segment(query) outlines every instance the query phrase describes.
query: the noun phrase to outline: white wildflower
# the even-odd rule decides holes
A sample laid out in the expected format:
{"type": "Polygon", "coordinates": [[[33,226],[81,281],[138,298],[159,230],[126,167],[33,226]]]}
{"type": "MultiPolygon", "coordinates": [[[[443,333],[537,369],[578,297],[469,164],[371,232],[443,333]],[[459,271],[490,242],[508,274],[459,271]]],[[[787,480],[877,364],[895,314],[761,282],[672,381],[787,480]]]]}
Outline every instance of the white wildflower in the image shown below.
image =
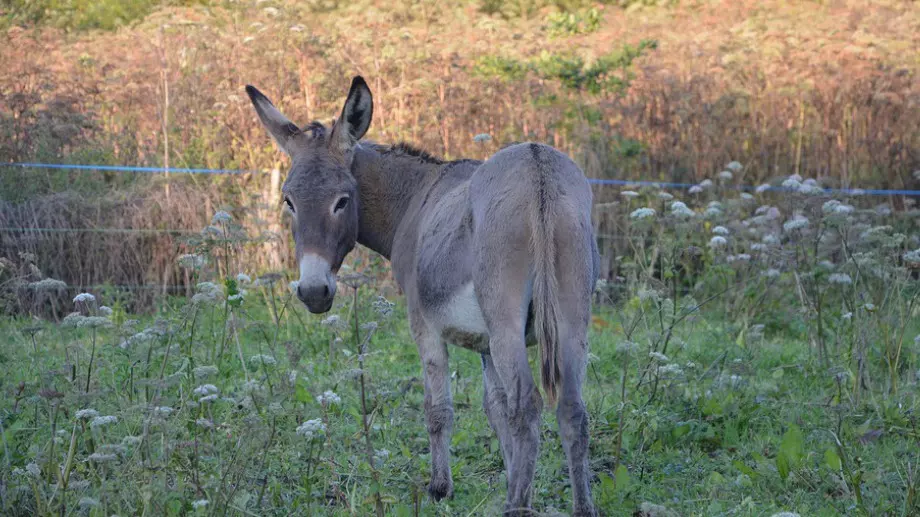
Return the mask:
{"type": "Polygon", "coordinates": [[[904,253],[902,257],[905,263],[913,267],[920,266],[920,247],[918,249],[904,253]]]}
{"type": "Polygon", "coordinates": [[[108,318],[99,316],[89,316],[81,319],[77,324],[77,328],[104,328],[113,326],[112,322],[108,318]]]}
{"type": "Polygon", "coordinates": [[[767,278],[776,278],[780,276],[780,271],[776,269],[772,268],[763,271],[761,275],[767,278]]]}
{"type": "Polygon", "coordinates": [[[99,314],[100,314],[105,317],[111,317],[113,314],[113,309],[107,306],[100,306],[98,309],[99,314]]]}
{"type": "Polygon", "coordinates": [[[389,459],[390,455],[390,451],[386,449],[375,450],[374,458],[380,463],[384,463],[389,459]]]}
{"type": "Polygon", "coordinates": [[[339,315],[334,314],[329,316],[321,321],[321,325],[330,327],[334,329],[344,329],[346,324],[339,315]]]}
{"type": "Polygon", "coordinates": [[[99,416],[99,412],[94,409],[88,408],[86,409],[82,409],[75,412],[75,418],[78,420],[88,420],[99,416]]]}
{"type": "Polygon", "coordinates": [[[736,161],[732,161],[725,166],[725,168],[735,173],[740,172],[743,168],[742,164],[740,162],[736,161]]]}
{"type": "Polygon", "coordinates": [[[699,186],[705,189],[710,187],[713,186],[713,182],[709,179],[705,179],[699,183],[699,186]]]}
{"type": "Polygon", "coordinates": [[[200,499],[192,502],[192,506],[194,509],[198,509],[206,507],[209,503],[210,502],[206,499],[200,499]]]}
{"type": "Polygon", "coordinates": [[[693,217],[695,214],[691,209],[690,210],[684,202],[676,201],[671,204],[670,208],[672,215],[677,217],[684,218],[693,217]]]}
{"type": "Polygon", "coordinates": [[[474,142],[480,143],[483,142],[491,141],[492,139],[491,135],[487,133],[482,133],[475,135],[473,138],[474,142]]]}
{"type": "Polygon", "coordinates": [[[835,273],[828,276],[828,281],[833,284],[847,285],[852,284],[852,279],[848,274],[842,273],[835,273]]]}
{"type": "Polygon", "coordinates": [[[29,283],[28,285],[29,289],[37,291],[59,291],[67,288],[67,284],[64,282],[59,280],[48,278],[46,278],[39,281],[29,283]]]}
{"type": "Polygon", "coordinates": [[[96,428],[106,426],[110,424],[118,423],[118,417],[111,415],[106,416],[100,416],[93,418],[90,424],[91,428],[96,428]]]}
{"type": "Polygon", "coordinates": [[[742,200],[749,201],[754,199],[754,197],[751,193],[744,192],[739,195],[742,200]]]}
{"type": "Polygon", "coordinates": [[[203,384],[194,389],[193,392],[195,395],[202,396],[219,393],[219,389],[215,385],[211,384],[203,384]]]}
{"type": "Polygon", "coordinates": [[[121,444],[127,447],[133,447],[139,445],[142,441],[142,436],[136,436],[128,435],[123,438],[121,444]]]}
{"type": "Polygon", "coordinates": [[[667,192],[662,191],[657,194],[657,197],[662,200],[667,201],[672,200],[674,196],[671,194],[667,192]]]}
{"type": "Polygon", "coordinates": [[[92,303],[96,301],[95,296],[89,293],[80,293],[73,299],[73,303],[76,304],[82,302],[88,303],[92,303]]]}
{"type": "Polygon", "coordinates": [[[776,245],[780,243],[780,238],[773,234],[766,234],[762,239],[763,244],[767,245],[768,246],[772,245],[776,245]]]}
{"type": "Polygon", "coordinates": [[[797,192],[802,187],[801,182],[795,179],[790,177],[782,182],[782,187],[786,189],[792,190],[797,192]]]}
{"type": "Polygon", "coordinates": [[[770,184],[762,184],[755,188],[755,193],[760,194],[768,191],[772,188],[770,184]]]}
{"type": "Polygon", "coordinates": [[[322,394],[317,397],[317,402],[321,404],[322,406],[337,405],[341,403],[341,398],[334,391],[328,390],[322,394]]]}
{"type": "Polygon", "coordinates": [[[650,352],[649,357],[656,361],[663,363],[667,363],[671,360],[666,355],[658,352],[650,352]]]}
{"type": "Polygon", "coordinates": [[[720,235],[724,236],[729,234],[730,233],[728,229],[723,226],[716,226],[712,229],[712,233],[716,235],[720,235]]]}
{"type": "Polygon", "coordinates": [[[320,419],[313,419],[305,422],[296,428],[296,433],[308,439],[312,439],[315,436],[325,432],[326,428],[325,424],[320,419]]]}
{"type": "Polygon", "coordinates": [[[214,425],[212,421],[208,419],[204,418],[199,418],[196,420],[196,424],[200,427],[201,427],[205,429],[210,429],[214,427],[214,425]]]}
{"type": "Polygon", "coordinates": [[[621,191],[621,195],[628,198],[634,198],[639,197],[640,194],[637,192],[629,190],[621,191]]]}
{"type": "Polygon", "coordinates": [[[258,366],[263,364],[267,366],[271,365],[275,365],[277,361],[272,356],[263,354],[259,354],[251,357],[249,362],[258,366]]]}
{"type": "Polygon", "coordinates": [[[733,177],[733,173],[728,170],[724,170],[718,173],[718,177],[720,180],[727,181],[731,180],[733,177]]]}
{"type": "Polygon", "coordinates": [[[276,17],[280,14],[280,10],[278,8],[272,7],[266,7],[262,10],[266,15],[272,17],[276,17]]]}
{"type": "Polygon", "coordinates": [[[791,512],[780,512],[772,515],[769,517],[799,517],[801,516],[797,513],[791,512]]]}
{"type": "Polygon", "coordinates": [[[662,366],[658,368],[659,373],[666,375],[679,375],[683,373],[682,369],[679,365],[675,364],[667,364],[662,366]]]}
{"type": "Polygon", "coordinates": [[[721,236],[717,235],[717,236],[712,237],[709,243],[709,247],[714,249],[718,249],[726,247],[728,243],[727,239],[721,236]]]}
{"type": "Polygon", "coordinates": [[[153,408],[153,413],[157,416],[162,417],[166,417],[170,415],[170,414],[174,412],[174,408],[167,406],[158,406],[153,408]]]}
{"type": "Polygon", "coordinates": [[[218,399],[218,395],[216,394],[212,394],[200,398],[198,401],[201,404],[209,403],[214,401],[218,399]]]}
{"type": "Polygon", "coordinates": [[[193,376],[197,379],[203,379],[217,374],[219,371],[217,367],[212,365],[206,365],[193,368],[193,376]]]}
{"type": "Polygon", "coordinates": [[[372,304],[373,309],[380,315],[385,317],[390,315],[395,307],[395,303],[388,300],[382,296],[378,296],[372,304]]]}
{"type": "Polygon", "coordinates": [[[703,192],[703,187],[699,185],[693,185],[688,189],[688,193],[691,194],[697,194],[703,192]]]}
{"type": "Polygon", "coordinates": [[[633,353],[638,350],[638,346],[635,342],[625,341],[618,344],[615,349],[617,354],[626,355],[633,353]]]}
{"type": "Polygon", "coordinates": [[[182,254],[177,260],[178,264],[182,267],[186,269],[201,269],[205,265],[206,261],[205,257],[197,254],[182,254]]]}
{"type": "Polygon", "coordinates": [[[647,208],[639,208],[635,210],[630,214],[630,218],[635,219],[643,219],[653,217],[656,215],[656,211],[654,209],[645,207],[647,208]]]}
{"type": "Polygon", "coordinates": [[[231,215],[225,211],[221,210],[214,214],[211,220],[211,225],[215,226],[222,222],[228,222],[232,221],[231,215]]]}
{"type": "Polygon", "coordinates": [[[87,460],[99,463],[113,462],[117,460],[117,454],[106,453],[96,452],[91,454],[87,458],[87,460]]]}
{"type": "Polygon", "coordinates": [[[784,231],[789,232],[806,228],[809,226],[809,221],[805,216],[797,215],[791,219],[787,220],[783,225],[784,231]]]}
{"type": "Polygon", "coordinates": [[[861,307],[865,310],[870,313],[875,312],[876,308],[876,306],[872,303],[866,303],[861,307]]]}
{"type": "Polygon", "coordinates": [[[244,273],[239,273],[236,277],[237,282],[241,284],[250,284],[252,281],[250,276],[244,273]]]}

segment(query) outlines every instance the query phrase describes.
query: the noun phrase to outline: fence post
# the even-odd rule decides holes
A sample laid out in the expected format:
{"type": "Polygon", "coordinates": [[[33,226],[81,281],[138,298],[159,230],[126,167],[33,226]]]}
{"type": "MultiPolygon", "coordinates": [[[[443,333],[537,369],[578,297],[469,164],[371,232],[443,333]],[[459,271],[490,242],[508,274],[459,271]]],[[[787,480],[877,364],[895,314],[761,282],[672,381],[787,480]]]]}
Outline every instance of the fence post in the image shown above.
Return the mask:
{"type": "MultiPolygon", "coordinates": [[[[281,236],[281,214],[279,210],[280,201],[281,173],[277,163],[270,172],[268,191],[265,196],[267,203],[267,209],[266,220],[269,221],[269,231],[276,235],[281,236]]],[[[281,248],[282,242],[273,239],[266,242],[265,245],[266,256],[268,257],[268,266],[270,270],[277,271],[281,269],[282,265],[281,248]]]]}

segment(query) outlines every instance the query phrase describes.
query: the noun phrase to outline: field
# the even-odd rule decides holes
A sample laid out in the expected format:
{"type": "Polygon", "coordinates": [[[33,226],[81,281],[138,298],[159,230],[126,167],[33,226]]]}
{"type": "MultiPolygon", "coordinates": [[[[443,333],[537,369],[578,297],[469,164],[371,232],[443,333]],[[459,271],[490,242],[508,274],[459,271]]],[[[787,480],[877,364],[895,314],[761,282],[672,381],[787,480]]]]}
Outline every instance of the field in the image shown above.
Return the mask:
{"type": "MultiPolygon", "coordinates": [[[[713,184],[681,203],[664,191],[623,191],[624,203],[607,209],[627,211],[631,224],[620,234],[635,250],[623,266],[628,276],[599,284],[591,335],[587,404],[590,411],[595,500],[607,515],[764,515],[787,510],[803,515],[913,515],[917,510],[918,426],[920,256],[916,210],[898,214],[882,206],[860,209],[861,195],[840,202],[791,177],[772,205],[713,184]]],[[[216,264],[233,271],[247,240],[230,214],[219,211],[193,253],[177,258],[197,282],[196,295],[164,299],[154,315],[136,318],[102,292],[77,296],[60,324],[25,318],[5,319],[0,360],[4,369],[2,504],[7,514],[173,515],[186,514],[370,514],[378,506],[388,515],[479,515],[500,512],[504,482],[498,447],[482,412],[479,357],[454,349],[450,366],[457,414],[452,446],[456,498],[436,504],[427,499],[427,437],[423,421],[420,370],[402,307],[379,295],[390,291],[382,265],[353,259],[331,316],[310,316],[292,297],[282,276],[215,275],[216,264]]],[[[568,510],[566,471],[551,412],[546,412],[535,499],[542,514],[568,510]]],[[[39,308],[66,287],[46,278],[20,284],[39,308]]],[[[35,275],[34,257],[22,256],[18,265],[6,260],[4,267],[35,275]]]]}
{"type": "MultiPolygon", "coordinates": [[[[376,0],[10,0],[0,4],[0,382],[0,514],[13,516],[290,515],[498,515],[504,502],[506,481],[498,445],[482,410],[481,359],[470,351],[450,348],[455,421],[451,447],[455,497],[437,503],[428,498],[429,457],[420,362],[406,322],[406,307],[384,259],[360,248],[346,260],[332,313],[313,316],[291,295],[293,248],[277,188],[288,163],[270,142],[243,93],[244,84],[256,84],[299,124],[337,115],[352,75],[366,76],[376,103],[369,138],[386,144],[405,140],[445,159],[486,157],[511,141],[545,141],[570,154],[592,179],[647,181],[637,186],[595,185],[594,219],[602,261],[591,326],[586,401],[590,415],[592,486],[597,509],[609,516],[920,516],[920,125],[920,5],[910,1],[532,0],[410,0],[393,3],[376,0]],[[7,166],[16,162],[236,169],[235,175],[154,174],[7,166]]],[[[552,409],[545,408],[534,498],[537,515],[569,514],[568,475],[552,409]]]]}

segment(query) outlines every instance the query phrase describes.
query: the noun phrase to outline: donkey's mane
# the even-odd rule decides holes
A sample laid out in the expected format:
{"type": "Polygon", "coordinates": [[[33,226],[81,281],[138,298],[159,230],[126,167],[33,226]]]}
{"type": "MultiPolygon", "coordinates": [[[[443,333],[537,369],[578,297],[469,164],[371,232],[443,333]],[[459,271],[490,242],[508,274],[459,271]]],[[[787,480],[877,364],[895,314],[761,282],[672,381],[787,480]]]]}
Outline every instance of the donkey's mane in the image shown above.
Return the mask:
{"type": "Polygon", "coordinates": [[[417,158],[422,162],[440,165],[446,163],[444,160],[429,153],[413,146],[405,142],[401,142],[394,145],[376,145],[377,151],[384,155],[399,156],[405,156],[417,158]]]}

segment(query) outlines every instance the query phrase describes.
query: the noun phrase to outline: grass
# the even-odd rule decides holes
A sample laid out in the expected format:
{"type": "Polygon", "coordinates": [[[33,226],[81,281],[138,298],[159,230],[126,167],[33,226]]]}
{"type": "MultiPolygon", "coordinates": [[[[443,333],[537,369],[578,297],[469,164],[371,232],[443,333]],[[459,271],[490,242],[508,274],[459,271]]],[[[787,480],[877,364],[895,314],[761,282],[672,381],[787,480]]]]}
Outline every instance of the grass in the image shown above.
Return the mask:
{"type": "MultiPolygon", "coordinates": [[[[157,315],[131,325],[117,309],[110,318],[115,327],[98,331],[92,364],[93,330],[5,319],[0,330],[2,378],[3,466],[0,484],[5,514],[174,515],[323,515],[370,514],[378,497],[389,515],[484,515],[500,511],[505,483],[498,445],[482,411],[479,356],[459,348],[451,348],[452,387],[457,411],[452,447],[455,499],[435,504],[425,497],[428,461],[420,368],[401,304],[387,317],[373,310],[374,290],[365,286],[357,303],[362,341],[369,321],[378,322],[359,369],[351,296],[341,294],[332,320],[309,315],[278,288],[251,287],[240,305],[229,309],[231,326],[222,326],[222,306],[167,299],[157,315]],[[95,427],[74,415],[87,407],[118,418],[115,423],[95,427]],[[297,433],[298,425],[317,418],[326,429],[310,438],[297,433]],[[212,383],[220,392],[215,402],[197,403],[205,392],[195,388],[212,383]],[[160,329],[151,339],[124,339],[146,327],[160,329]],[[342,402],[323,405],[316,398],[330,389],[342,402]],[[359,381],[362,373],[367,386],[366,414],[362,409],[359,381]],[[373,458],[369,460],[363,418],[367,414],[373,458]],[[271,306],[283,314],[276,326],[271,306]]],[[[681,515],[763,515],[784,510],[807,515],[910,515],[918,456],[916,378],[896,396],[873,395],[855,404],[847,394],[847,379],[824,368],[798,335],[753,335],[739,344],[725,315],[694,311],[675,332],[665,360],[650,363],[648,343],[656,342],[657,331],[635,303],[616,311],[602,305],[593,318],[586,398],[591,417],[591,462],[596,475],[593,496],[606,515],[632,515],[653,502],[681,515]]],[[[552,414],[546,411],[535,491],[536,508],[547,514],[568,509],[567,473],[552,414]]]]}

